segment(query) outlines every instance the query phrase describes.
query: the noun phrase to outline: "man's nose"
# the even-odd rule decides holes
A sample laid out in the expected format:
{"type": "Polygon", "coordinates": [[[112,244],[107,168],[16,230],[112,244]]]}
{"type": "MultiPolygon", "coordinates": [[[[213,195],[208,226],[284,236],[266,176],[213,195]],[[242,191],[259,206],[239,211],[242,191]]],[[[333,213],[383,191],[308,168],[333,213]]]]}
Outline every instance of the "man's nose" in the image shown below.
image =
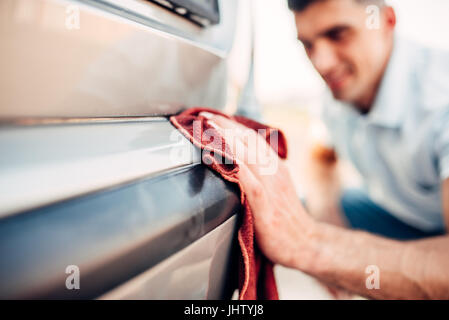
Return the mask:
{"type": "Polygon", "coordinates": [[[324,76],[333,69],[338,63],[337,56],[331,44],[324,40],[319,40],[314,44],[314,49],[310,57],[312,63],[316,69],[320,74],[324,76]]]}

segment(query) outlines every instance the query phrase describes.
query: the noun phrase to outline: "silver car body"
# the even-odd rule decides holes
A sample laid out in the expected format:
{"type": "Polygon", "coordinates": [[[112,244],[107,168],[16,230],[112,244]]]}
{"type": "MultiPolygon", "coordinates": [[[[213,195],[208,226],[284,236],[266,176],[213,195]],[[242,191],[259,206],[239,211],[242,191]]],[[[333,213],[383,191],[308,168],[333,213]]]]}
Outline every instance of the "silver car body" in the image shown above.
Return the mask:
{"type": "Polygon", "coordinates": [[[239,35],[240,45],[235,42],[237,30],[244,30],[248,25],[237,26],[244,18],[241,12],[248,12],[248,3],[235,0],[219,1],[219,22],[203,27],[152,2],[142,0],[2,0],[0,4],[0,63],[2,71],[0,82],[0,250],[0,298],[207,299],[230,298],[235,284],[235,235],[240,208],[238,190],[201,164],[199,152],[169,122],[166,116],[188,107],[197,106],[235,110],[237,106],[230,91],[230,55],[240,54],[248,71],[250,51],[245,42],[246,33],[239,35]],[[67,289],[70,266],[79,267],[80,289],[67,289]]]}

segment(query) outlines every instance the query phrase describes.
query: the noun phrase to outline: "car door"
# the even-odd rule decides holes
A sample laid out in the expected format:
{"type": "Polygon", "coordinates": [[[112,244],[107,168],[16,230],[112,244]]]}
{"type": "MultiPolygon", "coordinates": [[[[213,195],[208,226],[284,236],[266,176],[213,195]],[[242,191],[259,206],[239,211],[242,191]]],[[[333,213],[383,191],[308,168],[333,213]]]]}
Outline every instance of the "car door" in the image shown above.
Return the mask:
{"type": "Polygon", "coordinates": [[[109,0],[5,0],[0,3],[0,61],[3,72],[0,85],[0,221],[0,298],[101,299],[229,299],[235,290],[237,249],[235,238],[241,209],[238,189],[201,163],[200,151],[191,145],[168,121],[168,116],[188,107],[201,105],[221,110],[234,104],[229,98],[229,56],[233,50],[239,6],[237,0],[175,0],[171,1],[109,0]]]}

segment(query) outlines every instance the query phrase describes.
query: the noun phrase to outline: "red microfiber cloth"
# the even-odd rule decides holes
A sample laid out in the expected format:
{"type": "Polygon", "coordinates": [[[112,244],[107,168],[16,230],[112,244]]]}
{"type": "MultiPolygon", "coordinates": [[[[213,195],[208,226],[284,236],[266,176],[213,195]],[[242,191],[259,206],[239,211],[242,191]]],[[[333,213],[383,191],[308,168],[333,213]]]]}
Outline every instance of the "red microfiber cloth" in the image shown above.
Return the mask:
{"type": "Polygon", "coordinates": [[[219,174],[226,180],[238,184],[241,194],[241,200],[244,210],[242,223],[238,231],[238,239],[241,252],[239,260],[239,274],[238,283],[240,300],[278,300],[278,294],[273,269],[273,264],[263,255],[255,242],[253,215],[243,188],[237,176],[239,167],[229,147],[223,139],[214,139],[213,137],[222,137],[213,127],[209,125],[206,118],[198,114],[202,112],[217,114],[240,123],[253,130],[264,129],[264,137],[269,144],[272,133],[276,133],[278,137],[277,145],[271,147],[278,153],[279,157],[285,159],[287,155],[287,147],[286,140],[282,132],[278,130],[241,116],[228,116],[215,110],[204,108],[192,108],[170,118],[171,123],[196,146],[209,152],[203,152],[203,162],[219,174]],[[214,134],[206,134],[211,132],[214,134]]]}

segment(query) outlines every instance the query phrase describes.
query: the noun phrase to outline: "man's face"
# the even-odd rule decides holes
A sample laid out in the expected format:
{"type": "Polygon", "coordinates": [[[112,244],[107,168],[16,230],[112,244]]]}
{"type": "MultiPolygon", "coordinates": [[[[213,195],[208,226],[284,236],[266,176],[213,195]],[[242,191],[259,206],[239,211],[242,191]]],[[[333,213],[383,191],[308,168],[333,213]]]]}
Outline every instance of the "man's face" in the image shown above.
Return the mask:
{"type": "Polygon", "coordinates": [[[367,5],[359,3],[353,0],[326,0],[313,3],[301,12],[295,12],[295,19],[299,40],[304,44],[307,54],[315,68],[320,74],[331,90],[335,98],[340,100],[358,105],[369,105],[374,97],[380,80],[388,60],[392,45],[392,37],[394,26],[394,13],[391,8],[380,9],[379,28],[367,28],[367,21],[371,15],[366,11],[367,5]]]}

